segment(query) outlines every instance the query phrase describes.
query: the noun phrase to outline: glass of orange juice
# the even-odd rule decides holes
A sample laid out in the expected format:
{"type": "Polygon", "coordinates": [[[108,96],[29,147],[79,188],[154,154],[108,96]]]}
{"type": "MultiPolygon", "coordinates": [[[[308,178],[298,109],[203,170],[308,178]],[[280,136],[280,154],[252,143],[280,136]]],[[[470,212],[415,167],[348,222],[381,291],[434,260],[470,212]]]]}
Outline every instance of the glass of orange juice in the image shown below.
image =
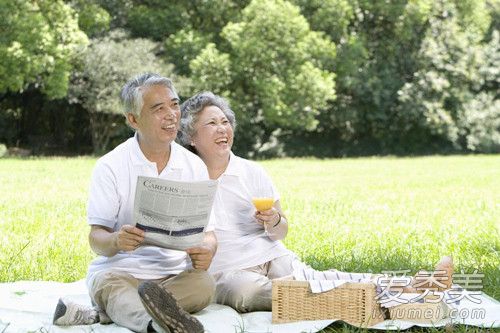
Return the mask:
{"type": "Polygon", "coordinates": [[[254,197],[253,196],[252,201],[254,205],[258,211],[263,211],[271,209],[273,207],[274,199],[270,197],[254,197]]]}
{"type": "MultiPolygon", "coordinates": [[[[263,211],[268,210],[272,208],[274,203],[274,199],[271,197],[254,197],[253,196],[252,201],[257,211],[263,211]]],[[[268,236],[267,226],[266,222],[265,224],[264,222],[264,234],[268,236]]]]}

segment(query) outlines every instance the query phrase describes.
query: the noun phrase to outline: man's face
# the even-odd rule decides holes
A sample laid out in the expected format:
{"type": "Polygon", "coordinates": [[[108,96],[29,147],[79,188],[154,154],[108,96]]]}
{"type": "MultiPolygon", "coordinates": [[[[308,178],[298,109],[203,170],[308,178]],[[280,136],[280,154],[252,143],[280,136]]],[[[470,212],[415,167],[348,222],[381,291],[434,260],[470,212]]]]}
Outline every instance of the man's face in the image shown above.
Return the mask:
{"type": "Polygon", "coordinates": [[[179,98],[169,88],[159,85],[147,87],[143,94],[143,106],[139,117],[129,114],[129,121],[134,128],[139,131],[141,144],[145,144],[153,148],[158,147],[162,147],[166,144],[170,144],[176,138],[180,120],[180,111],[179,98]]]}

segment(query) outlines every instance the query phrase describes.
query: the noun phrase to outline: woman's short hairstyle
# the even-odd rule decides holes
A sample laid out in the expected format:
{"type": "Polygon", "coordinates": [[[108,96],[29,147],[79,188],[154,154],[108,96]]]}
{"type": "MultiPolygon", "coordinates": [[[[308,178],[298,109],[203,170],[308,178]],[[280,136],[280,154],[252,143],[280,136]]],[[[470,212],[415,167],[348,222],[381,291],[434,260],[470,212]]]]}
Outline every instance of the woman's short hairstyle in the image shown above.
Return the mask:
{"type": "Polygon", "coordinates": [[[143,106],[143,95],[146,89],[145,88],[158,85],[163,86],[171,90],[172,93],[177,96],[177,93],[171,80],[156,73],[145,73],[136,76],[127,82],[123,87],[120,95],[124,113],[126,117],[130,112],[137,117],[139,117],[143,106]]]}
{"type": "Polygon", "coordinates": [[[236,124],[235,114],[231,109],[228,102],[223,98],[208,91],[207,91],[196,94],[181,104],[181,120],[180,129],[178,137],[179,140],[182,145],[189,148],[192,138],[195,133],[194,125],[196,124],[200,114],[206,107],[215,106],[219,108],[224,114],[228,120],[233,130],[235,130],[236,124]]]}

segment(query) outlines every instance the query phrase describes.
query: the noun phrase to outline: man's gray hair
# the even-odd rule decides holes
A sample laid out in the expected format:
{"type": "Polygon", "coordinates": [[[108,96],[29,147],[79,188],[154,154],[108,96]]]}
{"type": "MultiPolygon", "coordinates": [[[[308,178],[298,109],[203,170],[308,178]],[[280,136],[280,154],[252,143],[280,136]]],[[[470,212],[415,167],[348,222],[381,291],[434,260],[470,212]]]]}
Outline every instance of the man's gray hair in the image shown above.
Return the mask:
{"type": "Polygon", "coordinates": [[[206,107],[215,106],[219,108],[224,113],[234,131],[236,127],[235,113],[231,109],[228,102],[223,97],[216,95],[209,91],[205,91],[197,94],[186,100],[181,106],[181,121],[179,135],[178,137],[181,144],[186,147],[190,147],[191,140],[195,132],[194,126],[198,119],[200,114],[206,107]]]}
{"type": "Polygon", "coordinates": [[[158,85],[163,86],[171,90],[174,95],[177,96],[175,89],[171,80],[156,73],[145,73],[136,76],[127,82],[122,88],[120,96],[125,116],[129,113],[131,113],[138,117],[140,116],[140,113],[143,106],[143,96],[145,88],[158,85]]]}

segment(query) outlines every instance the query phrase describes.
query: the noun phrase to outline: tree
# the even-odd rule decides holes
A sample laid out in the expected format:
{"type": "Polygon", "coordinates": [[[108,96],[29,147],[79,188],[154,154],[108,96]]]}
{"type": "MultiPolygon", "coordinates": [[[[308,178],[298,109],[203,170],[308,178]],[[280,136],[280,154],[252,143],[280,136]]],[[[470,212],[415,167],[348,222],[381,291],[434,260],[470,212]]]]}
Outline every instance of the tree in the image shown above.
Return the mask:
{"type": "Polygon", "coordinates": [[[206,46],[194,60],[190,64],[192,72],[193,70],[192,82],[195,87],[203,87],[199,89],[217,92],[220,95],[230,98],[231,94],[228,89],[231,84],[231,62],[229,54],[219,52],[215,44],[211,43],[206,46]]]}
{"type": "Polygon", "coordinates": [[[173,1],[152,0],[146,1],[133,1],[133,4],[127,12],[126,23],[126,28],[130,30],[133,37],[150,38],[158,42],[163,40],[175,32],[184,28],[189,21],[189,17],[184,9],[185,2],[177,0],[173,1]]]}
{"type": "Polygon", "coordinates": [[[417,139],[422,144],[429,144],[429,138],[435,137],[448,142],[456,149],[486,150],[491,151],[499,148],[498,134],[500,119],[500,111],[494,86],[498,84],[499,46],[497,33],[488,45],[482,42],[484,36],[489,27],[489,16],[477,2],[465,1],[458,6],[450,1],[439,1],[433,4],[433,14],[429,20],[429,24],[418,54],[418,69],[414,74],[414,79],[406,83],[398,93],[399,106],[395,126],[402,128],[402,134],[417,139]],[[460,22],[467,22],[465,28],[460,22]],[[466,13],[474,8],[470,15],[466,13]]]}
{"type": "Polygon", "coordinates": [[[34,1],[14,0],[0,0],[0,32],[0,60],[0,93],[10,92],[20,92],[26,89],[28,85],[33,84],[39,87],[49,98],[60,98],[66,95],[70,75],[75,57],[83,50],[88,41],[86,35],[79,29],[75,12],[67,5],[59,0],[38,0],[34,1]]]}
{"type": "MultiPolygon", "coordinates": [[[[80,103],[90,114],[93,146],[95,154],[107,150],[110,143],[114,136],[118,135],[125,130],[119,96],[123,84],[135,75],[145,72],[157,72],[171,77],[173,66],[165,64],[155,56],[154,51],[158,46],[155,42],[145,39],[128,39],[125,33],[119,31],[115,31],[108,37],[93,39],[89,47],[83,55],[81,69],[73,75],[71,86],[71,98],[74,103],[80,103]]],[[[178,89],[184,87],[182,78],[173,77],[178,89]]]]}
{"type": "Polygon", "coordinates": [[[280,132],[279,128],[286,130],[301,128],[314,130],[317,124],[316,117],[335,96],[334,83],[334,74],[324,69],[321,59],[335,58],[335,45],[324,38],[324,34],[311,31],[307,20],[301,15],[298,7],[284,1],[254,0],[243,10],[240,22],[227,24],[222,33],[224,42],[221,46],[228,45],[225,50],[219,51],[210,43],[191,64],[192,77],[198,90],[216,88],[215,92],[228,95],[239,121],[240,128],[237,146],[249,151],[265,148],[271,137],[280,132]],[[217,72],[217,65],[221,65],[221,70],[217,72]],[[220,86],[220,82],[227,83],[220,86]]]}
{"type": "Polygon", "coordinates": [[[189,63],[199,54],[212,39],[211,37],[203,34],[195,30],[186,29],[179,30],[179,31],[171,35],[165,40],[164,47],[163,58],[169,63],[175,64],[176,72],[182,75],[189,75],[190,73],[189,63]]]}
{"type": "Polygon", "coordinates": [[[191,80],[176,79],[176,85],[183,84],[183,95],[209,89],[228,98],[237,114],[239,124],[235,151],[243,155],[300,154],[325,156],[376,153],[416,153],[454,151],[499,152],[499,44],[500,0],[390,0],[384,1],[350,0],[182,0],[0,0],[1,30],[0,44],[0,139],[8,143],[32,146],[48,136],[51,146],[67,133],[79,138],[81,133],[68,126],[55,137],[53,128],[84,122],[91,118],[96,152],[112,144],[118,133],[127,131],[108,94],[116,94],[128,77],[154,64],[191,80]],[[69,76],[80,59],[84,59],[75,72],[70,100],[77,103],[71,106],[54,98],[65,98],[69,76]],[[109,30],[125,29],[142,49],[138,49],[128,37],[118,37],[109,30]],[[72,121],[54,121],[63,113],[72,121]],[[86,35],[93,40],[89,51],[83,50],[88,42],[86,35]],[[108,133],[107,120],[116,129],[108,133]]]}
{"type": "Polygon", "coordinates": [[[478,63],[478,74],[472,84],[471,87],[474,94],[472,98],[464,103],[459,112],[457,122],[460,131],[462,148],[474,151],[500,153],[500,101],[499,97],[500,75],[500,34],[498,30],[494,29],[491,33],[491,39],[480,48],[478,63]]]}
{"type": "MultiPolygon", "coordinates": [[[[461,149],[465,147],[463,133],[492,133],[493,129],[483,131],[476,127],[470,131],[458,119],[483,119],[474,111],[475,116],[460,116],[466,105],[476,107],[493,98],[482,96],[476,99],[478,93],[487,89],[485,84],[480,89],[481,71],[492,74],[494,66],[487,66],[488,60],[497,58],[494,51],[489,51],[490,57],[482,57],[486,44],[481,40],[492,35],[491,12],[494,19],[498,16],[498,0],[481,1],[473,0],[445,0],[437,1],[423,0],[374,2],[367,0],[346,3],[342,0],[314,1],[294,0],[311,23],[312,27],[327,32],[329,37],[337,43],[337,55],[335,64],[337,99],[331,103],[328,112],[321,113],[317,133],[320,138],[330,137],[333,142],[343,141],[350,151],[358,145],[358,151],[389,152],[408,152],[451,149],[461,149]],[[323,20],[326,15],[343,18],[339,20],[323,20]],[[482,70],[478,67],[482,62],[489,70],[482,70]]],[[[489,119],[493,116],[490,107],[484,107],[489,119]]],[[[492,87],[494,81],[490,78],[488,87],[492,87]]]]}
{"type": "Polygon", "coordinates": [[[81,30],[83,30],[89,38],[97,37],[104,34],[109,31],[110,27],[111,15],[94,0],[72,0],[68,2],[75,10],[78,14],[78,24],[81,30]]]}
{"type": "Polygon", "coordinates": [[[348,29],[354,18],[355,13],[354,11],[355,7],[347,0],[292,0],[291,2],[300,7],[302,15],[304,15],[308,20],[313,30],[325,32],[331,39],[331,40],[337,44],[342,42],[342,39],[348,35],[348,29]]]}
{"type": "MultiPolygon", "coordinates": [[[[429,0],[398,1],[375,1],[361,0],[356,2],[343,0],[312,1],[294,0],[301,8],[302,13],[306,16],[314,29],[325,31],[327,35],[337,46],[337,54],[333,66],[337,75],[336,80],[337,99],[330,103],[327,111],[320,114],[316,137],[313,142],[324,140],[328,137],[331,142],[344,142],[352,152],[360,146],[363,151],[369,146],[374,146],[377,150],[392,146],[386,143],[388,126],[391,118],[391,111],[397,100],[396,93],[415,70],[415,54],[419,47],[419,40],[425,28],[429,0]],[[325,19],[328,17],[337,19],[325,19]]],[[[309,138],[309,134],[301,133],[309,138]]]]}

